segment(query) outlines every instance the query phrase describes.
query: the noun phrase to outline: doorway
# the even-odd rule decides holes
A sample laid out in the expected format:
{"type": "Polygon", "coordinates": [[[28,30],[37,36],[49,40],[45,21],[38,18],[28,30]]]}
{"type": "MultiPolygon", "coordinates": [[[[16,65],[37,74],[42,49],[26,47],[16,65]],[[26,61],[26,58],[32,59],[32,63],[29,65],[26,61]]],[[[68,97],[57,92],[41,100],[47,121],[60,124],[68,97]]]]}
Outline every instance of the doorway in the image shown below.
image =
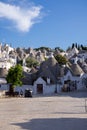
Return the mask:
{"type": "Polygon", "coordinates": [[[42,94],[43,92],[43,84],[37,84],[37,92],[38,94],[42,94]]]}

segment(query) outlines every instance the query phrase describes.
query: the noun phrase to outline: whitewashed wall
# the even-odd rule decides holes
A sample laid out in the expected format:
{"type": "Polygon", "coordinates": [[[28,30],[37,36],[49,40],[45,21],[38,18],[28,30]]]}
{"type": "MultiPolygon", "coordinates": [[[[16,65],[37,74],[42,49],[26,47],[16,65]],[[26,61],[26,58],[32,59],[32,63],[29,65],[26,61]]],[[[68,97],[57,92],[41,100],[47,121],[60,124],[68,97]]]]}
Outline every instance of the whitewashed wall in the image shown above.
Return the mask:
{"type": "MultiPolygon", "coordinates": [[[[87,78],[87,74],[85,73],[81,78],[82,81],[85,77],[86,78],[87,78]]],[[[84,88],[86,88],[86,85],[82,82],[83,89],[84,88]]]]}
{"type": "Polygon", "coordinates": [[[24,85],[20,86],[15,87],[15,89],[14,90],[19,92],[19,95],[22,89],[23,92],[23,96],[25,93],[26,88],[27,89],[31,89],[34,93],[33,86],[31,85],[24,85]]]}
{"type": "Polygon", "coordinates": [[[63,85],[64,83],[64,81],[68,80],[69,77],[71,81],[76,81],[77,83],[77,90],[82,89],[83,88],[82,81],[82,76],[84,75],[78,76],[73,76],[69,70],[68,72],[62,79],[61,77],[62,83],[63,85]]]}
{"type": "Polygon", "coordinates": [[[55,85],[47,85],[44,87],[43,94],[51,94],[55,92],[55,85]]]}
{"type": "MultiPolygon", "coordinates": [[[[51,94],[55,93],[55,90],[57,90],[57,94],[59,92],[61,92],[61,85],[57,84],[52,84],[54,85],[50,84],[48,85],[40,76],[34,83],[34,85],[24,85],[15,87],[14,91],[18,91],[20,95],[21,89],[23,93],[24,96],[25,94],[25,90],[27,89],[31,89],[32,90],[34,95],[37,94],[37,84],[43,84],[43,94],[51,94]]],[[[7,85],[1,85],[0,90],[7,90],[8,91],[9,90],[9,86],[7,85]]]]}
{"type": "Polygon", "coordinates": [[[33,87],[33,91],[35,92],[32,93],[37,94],[37,84],[43,84],[43,93],[44,93],[46,85],[46,83],[40,76],[34,83],[33,87]]]}
{"type": "Polygon", "coordinates": [[[85,60],[87,57],[87,51],[86,53],[82,53],[78,54],[78,56],[83,57],[83,55],[85,60]]]}
{"type": "Polygon", "coordinates": [[[7,90],[8,91],[9,90],[9,86],[6,84],[2,84],[0,87],[1,92],[3,90],[7,90]]]}
{"type": "Polygon", "coordinates": [[[44,94],[51,94],[55,93],[55,90],[57,90],[57,93],[61,92],[61,89],[62,85],[56,84],[52,85],[46,85],[44,89],[44,94]]]}
{"type": "Polygon", "coordinates": [[[4,96],[5,96],[5,92],[9,90],[9,86],[5,84],[1,84],[3,85],[0,85],[0,98],[4,96]]]}
{"type": "Polygon", "coordinates": [[[34,94],[37,94],[37,84],[43,84],[43,94],[50,94],[55,93],[56,88],[58,93],[59,92],[61,91],[61,85],[55,84],[51,85],[53,84],[49,84],[49,86],[42,78],[38,78],[34,83],[33,90],[34,90],[34,94]]]}

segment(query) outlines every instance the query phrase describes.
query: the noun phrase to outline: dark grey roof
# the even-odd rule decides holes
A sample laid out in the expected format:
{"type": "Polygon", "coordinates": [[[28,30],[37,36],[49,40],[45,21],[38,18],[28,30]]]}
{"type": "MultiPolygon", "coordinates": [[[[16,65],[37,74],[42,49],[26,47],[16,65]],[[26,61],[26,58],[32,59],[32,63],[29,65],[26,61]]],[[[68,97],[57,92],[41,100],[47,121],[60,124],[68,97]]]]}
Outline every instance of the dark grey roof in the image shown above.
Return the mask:
{"type": "Polygon", "coordinates": [[[0,77],[3,78],[1,77],[6,77],[6,76],[8,72],[5,68],[0,68],[0,77]]]}
{"type": "Polygon", "coordinates": [[[56,81],[56,78],[52,73],[49,68],[45,68],[47,69],[43,69],[45,70],[43,71],[40,73],[39,73],[38,77],[42,77],[43,79],[47,80],[48,76],[50,79],[52,84],[53,82],[53,85],[56,81]]]}
{"type": "Polygon", "coordinates": [[[79,54],[86,53],[87,53],[87,50],[81,50],[80,49],[79,54]]]}
{"type": "Polygon", "coordinates": [[[28,72],[23,72],[23,76],[24,76],[22,79],[22,83],[25,85],[31,85],[32,83],[32,81],[31,74],[27,73],[28,72]]]}
{"type": "Polygon", "coordinates": [[[80,66],[85,73],[87,73],[87,63],[85,61],[83,62],[78,61],[79,66],[80,66]]]}
{"type": "Polygon", "coordinates": [[[54,71],[54,68],[57,64],[57,62],[55,58],[50,58],[45,61],[41,63],[40,67],[40,71],[44,71],[44,69],[48,68],[52,71],[54,71]]]}
{"type": "Polygon", "coordinates": [[[16,51],[19,57],[23,59],[26,55],[26,54],[23,49],[19,48],[17,48],[16,51]]]}
{"type": "Polygon", "coordinates": [[[52,57],[50,58],[46,61],[46,64],[49,66],[55,66],[57,63],[56,59],[53,57],[52,57]]]}
{"type": "Polygon", "coordinates": [[[32,69],[31,68],[30,73],[36,73],[37,72],[37,68],[36,70],[33,66],[32,69]]]}
{"type": "Polygon", "coordinates": [[[59,75],[59,66],[56,60],[54,59],[56,58],[49,58],[49,59],[43,62],[42,63],[38,72],[38,77],[41,76],[42,78],[46,78],[46,80],[48,76],[49,77],[53,84],[54,83],[55,83],[57,78],[59,75]]]}
{"type": "Polygon", "coordinates": [[[26,85],[33,85],[33,83],[37,78],[37,73],[31,74],[27,72],[23,72],[24,77],[21,79],[23,84],[26,85]]]}
{"type": "Polygon", "coordinates": [[[83,72],[84,73],[80,66],[77,64],[72,64],[70,67],[72,74],[76,76],[80,76],[83,72]]]}

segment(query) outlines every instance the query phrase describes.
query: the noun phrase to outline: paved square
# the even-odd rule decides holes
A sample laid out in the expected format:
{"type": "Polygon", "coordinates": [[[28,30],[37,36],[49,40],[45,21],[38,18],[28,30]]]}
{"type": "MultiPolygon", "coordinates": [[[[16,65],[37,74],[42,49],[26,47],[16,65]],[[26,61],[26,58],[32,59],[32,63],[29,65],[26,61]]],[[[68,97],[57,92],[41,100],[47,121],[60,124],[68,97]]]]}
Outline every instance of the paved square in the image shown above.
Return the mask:
{"type": "Polygon", "coordinates": [[[87,114],[85,111],[85,100],[87,97],[87,92],[72,92],[68,93],[63,93],[50,96],[41,96],[30,98],[6,98],[0,99],[0,130],[87,130],[87,114]]]}

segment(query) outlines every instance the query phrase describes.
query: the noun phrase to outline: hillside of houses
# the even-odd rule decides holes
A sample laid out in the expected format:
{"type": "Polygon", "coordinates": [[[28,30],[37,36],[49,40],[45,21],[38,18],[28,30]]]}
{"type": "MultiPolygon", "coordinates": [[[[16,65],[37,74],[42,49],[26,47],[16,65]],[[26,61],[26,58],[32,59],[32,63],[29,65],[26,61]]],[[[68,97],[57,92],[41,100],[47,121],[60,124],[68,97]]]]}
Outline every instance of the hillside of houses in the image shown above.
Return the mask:
{"type": "MultiPolygon", "coordinates": [[[[24,78],[22,79],[23,85],[21,88],[18,85],[15,89],[15,91],[19,91],[20,92],[22,88],[23,93],[27,87],[32,89],[34,94],[40,94],[53,93],[57,92],[56,93],[63,91],[65,92],[72,91],[81,90],[86,89],[87,85],[87,50],[85,49],[79,49],[75,46],[74,46],[66,51],[64,51],[58,48],[52,49],[44,47],[38,48],[39,49],[27,48],[28,49],[22,48],[13,48],[7,44],[4,45],[0,44],[0,90],[8,90],[8,86],[6,80],[6,76],[10,67],[15,66],[15,65],[20,63],[21,64],[23,68],[23,72],[24,78]],[[67,63],[65,64],[60,65],[56,59],[55,56],[57,55],[61,55],[67,59],[67,63]],[[31,64],[28,64],[29,59],[33,59],[33,60],[36,64],[35,65],[31,64]]],[[[32,61],[32,60],[30,61],[31,63],[32,61]]]]}

